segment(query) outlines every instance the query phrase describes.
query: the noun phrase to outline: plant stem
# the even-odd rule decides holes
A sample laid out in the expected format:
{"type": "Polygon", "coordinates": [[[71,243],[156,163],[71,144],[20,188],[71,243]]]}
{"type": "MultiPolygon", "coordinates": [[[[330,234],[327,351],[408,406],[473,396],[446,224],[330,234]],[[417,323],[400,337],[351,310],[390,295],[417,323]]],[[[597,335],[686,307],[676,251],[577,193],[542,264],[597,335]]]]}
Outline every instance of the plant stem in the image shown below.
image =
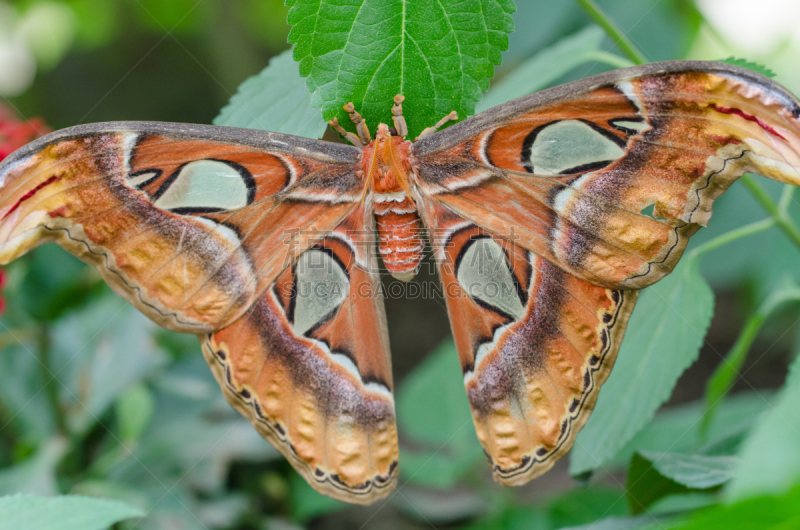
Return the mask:
{"type": "Polygon", "coordinates": [[[595,50],[588,55],[588,59],[603,63],[616,68],[627,68],[636,64],[627,59],[618,55],[612,53],[599,50],[595,50]]]}
{"type": "Polygon", "coordinates": [[[720,247],[735,240],[767,230],[776,224],[775,218],[770,217],[738,228],[729,232],[723,234],[708,241],[694,249],[691,253],[692,257],[696,257],[720,247]]]}
{"type": "Polygon", "coordinates": [[[786,211],[791,195],[786,192],[784,196],[781,200],[781,207],[775,202],[752,176],[745,174],[741,179],[750,192],[761,205],[772,217],[780,229],[786,234],[796,247],[800,248],[800,229],[797,228],[788,216],[786,211]],[[786,203],[785,207],[782,206],[786,203]]]}
{"type": "Polygon", "coordinates": [[[30,327],[28,328],[21,328],[4,332],[0,332],[0,350],[2,350],[8,346],[19,343],[24,341],[33,340],[39,336],[40,330],[38,327],[30,327]]]}
{"type": "Polygon", "coordinates": [[[779,211],[783,216],[788,216],[788,209],[791,203],[795,186],[790,184],[786,184],[780,198],[778,203],[779,211]]]}
{"type": "Polygon", "coordinates": [[[706,386],[705,397],[706,406],[700,425],[700,433],[705,436],[716,412],[718,406],[733,386],[747,357],[749,351],[762,326],[778,307],[787,302],[800,301],[800,288],[793,284],[778,288],[765,300],[756,312],[746,322],[733,347],[709,379],[706,386]]]}
{"type": "Polygon", "coordinates": [[[609,36],[618,48],[633,62],[640,65],[648,62],[644,56],[633,44],[607,15],[600,10],[599,6],[592,0],[575,0],[583,9],[609,36]]]}
{"type": "Polygon", "coordinates": [[[65,417],[60,402],[58,392],[58,384],[53,372],[50,354],[51,343],[49,330],[47,326],[42,326],[36,338],[39,365],[45,393],[50,403],[59,433],[65,434],[68,433],[65,417]]]}

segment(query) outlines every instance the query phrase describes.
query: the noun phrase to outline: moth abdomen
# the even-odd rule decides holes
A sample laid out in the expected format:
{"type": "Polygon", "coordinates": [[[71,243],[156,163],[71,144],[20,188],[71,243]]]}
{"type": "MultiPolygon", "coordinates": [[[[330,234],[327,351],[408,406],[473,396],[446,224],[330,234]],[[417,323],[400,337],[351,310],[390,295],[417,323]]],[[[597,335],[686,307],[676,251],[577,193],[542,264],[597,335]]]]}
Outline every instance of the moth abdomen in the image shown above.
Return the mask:
{"type": "Polygon", "coordinates": [[[402,281],[409,281],[415,276],[423,256],[424,243],[422,239],[422,226],[413,201],[402,193],[403,197],[398,197],[399,201],[386,200],[379,202],[383,197],[376,197],[376,202],[374,208],[379,247],[379,252],[388,271],[396,278],[402,281]]]}

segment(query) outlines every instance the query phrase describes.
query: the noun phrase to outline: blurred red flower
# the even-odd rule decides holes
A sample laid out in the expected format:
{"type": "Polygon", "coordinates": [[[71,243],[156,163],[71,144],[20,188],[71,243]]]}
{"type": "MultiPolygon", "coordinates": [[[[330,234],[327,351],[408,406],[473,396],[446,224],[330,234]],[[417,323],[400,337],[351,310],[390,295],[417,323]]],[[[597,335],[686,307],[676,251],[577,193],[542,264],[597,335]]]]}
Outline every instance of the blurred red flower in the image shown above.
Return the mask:
{"type": "MultiPolygon", "coordinates": [[[[0,161],[1,161],[16,150],[31,141],[51,131],[40,118],[35,118],[30,120],[24,121],[19,120],[14,112],[0,104],[0,161]]],[[[0,268],[0,291],[4,287],[6,279],[6,273],[0,268]]],[[[0,314],[5,310],[5,301],[0,295],[0,314]]]]}
{"type": "Polygon", "coordinates": [[[36,118],[26,121],[22,121],[18,119],[14,112],[0,104],[0,161],[22,146],[35,139],[51,131],[40,118],[36,118]]]}

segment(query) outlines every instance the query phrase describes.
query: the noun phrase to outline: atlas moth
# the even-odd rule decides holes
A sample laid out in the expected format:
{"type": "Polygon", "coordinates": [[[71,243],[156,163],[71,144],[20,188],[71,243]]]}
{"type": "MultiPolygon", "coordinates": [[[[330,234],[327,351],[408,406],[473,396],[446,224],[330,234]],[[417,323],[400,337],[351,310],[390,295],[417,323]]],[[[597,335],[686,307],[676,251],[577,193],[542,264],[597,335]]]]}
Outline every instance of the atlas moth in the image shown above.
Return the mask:
{"type": "Polygon", "coordinates": [[[7,263],[45,241],[53,241],[97,268],[109,285],[154,321],[171,330],[198,335],[204,355],[226,397],[317,491],[347,502],[368,504],[389,494],[398,479],[398,449],[388,337],[378,281],[378,255],[392,275],[409,281],[418,267],[426,238],[436,259],[477,435],[499,484],[519,486],[546,471],[570,449],[612,367],[639,291],[673,270],[692,235],[710,220],[713,202],[745,171],[755,172],[784,183],[800,184],[800,103],[787,90],[761,75],[733,65],[704,62],[667,62],[609,72],[511,101],[441,130],[429,127],[414,143],[407,140],[401,97],[395,98],[392,126],[378,124],[375,139],[353,106],[347,106],[358,136],[331,122],[353,146],[268,132],[212,126],[146,122],[124,122],[83,125],[54,132],[16,151],[0,165],[0,262],[7,263]]]}

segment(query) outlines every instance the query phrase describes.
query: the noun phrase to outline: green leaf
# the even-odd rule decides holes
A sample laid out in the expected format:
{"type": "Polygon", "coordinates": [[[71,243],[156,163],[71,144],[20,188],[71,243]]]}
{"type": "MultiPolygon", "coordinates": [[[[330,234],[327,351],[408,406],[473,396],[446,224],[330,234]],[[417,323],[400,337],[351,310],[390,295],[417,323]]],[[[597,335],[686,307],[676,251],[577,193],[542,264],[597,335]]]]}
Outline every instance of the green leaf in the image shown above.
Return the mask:
{"type": "MultiPolygon", "coordinates": [[[[170,395],[165,392],[156,392],[156,407],[150,425],[138,443],[135,454],[119,462],[109,474],[117,478],[125,476],[128,481],[134,480],[148,482],[157,490],[161,482],[155,482],[150,470],[158,477],[175,472],[174,479],[201,491],[218,493],[224,489],[231,464],[235,461],[264,462],[280,458],[280,454],[257,433],[255,429],[225,402],[219,394],[219,389],[200,355],[192,365],[203,369],[204,381],[208,381],[209,398],[170,395]]],[[[175,368],[185,374],[186,364],[175,368]]],[[[171,377],[170,384],[176,383],[176,377],[171,377]]]]}
{"type": "MultiPolygon", "coordinates": [[[[4,430],[6,434],[15,433],[26,442],[36,446],[55,434],[58,410],[54,410],[53,404],[48,398],[49,385],[56,385],[56,381],[50,381],[49,375],[42,368],[42,364],[36,354],[36,345],[32,338],[23,339],[18,332],[12,331],[12,338],[19,337],[21,342],[3,349],[0,355],[0,401],[2,405],[4,430]]],[[[7,328],[1,328],[8,334],[7,328]]]]}
{"type": "Polygon", "coordinates": [[[736,58],[732,56],[718,61],[742,67],[756,72],[770,78],[775,78],[776,73],[766,66],[759,63],[753,62],[743,58],[736,58]]]}
{"type": "Polygon", "coordinates": [[[800,513],[797,508],[800,504],[800,488],[796,487],[792,491],[780,497],[770,497],[766,496],[745,500],[736,504],[717,506],[702,510],[688,517],[681,523],[667,526],[671,530],[784,530],[800,528],[800,513]]]}
{"type": "Polygon", "coordinates": [[[140,517],[144,514],[138,509],[118,501],[77,496],[41,497],[17,495],[0,497],[0,530],[34,529],[39,530],[101,530],[117,522],[134,517],[140,517]]]}
{"type": "Polygon", "coordinates": [[[654,502],[666,496],[691,491],[687,487],[664,476],[655,469],[651,461],[637,453],[632,460],[627,474],[626,488],[628,503],[632,514],[641,514],[654,502]]]}
{"type": "Polygon", "coordinates": [[[100,282],[99,274],[78,259],[56,245],[44,245],[32,252],[25,277],[20,288],[19,299],[24,309],[37,321],[54,320],[60,317],[68,310],[84,304],[93,290],[100,282]]]}
{"type": "Polygon", "coordinates": [[[670,276],[644,291],[633,314],[614,369],[599,395],[595,410],[583,430],[579,433],[571,456],[570,473],[576,475],[595,469],[613,457],[626,443],[650,421],[661,404],[669,397],[676,382],[685,369],[696,360],[713,312],[714,297],[712,291],[697,270],[697,260],[687,255],[670,276]]]}
{"type": "Polygon", "coordinates": [[[719,486],[730,480],[733,475],[733,469],[737,462],[737,458],[725,456],[709,456],[696,454],[692,455],[678,453],[660,452],[644,452],[639,455],[649,461],[653,468],[663,476],[689,488],[696,489],[707,489],[719,486]]]}
{"type": "Polygon", "coordinates": [[[398,93],[406,97],[403,107],[411,138],[415,137],[425,128],[454,110],[463,118],[474,113],[475,104],[480,98],[501,59],[501,52],[508,47],[508,34],[514,29],[511,14],[515,8],[512,0],[429,0],[412,2],[400,0],[289,0],[288,23],[293,26],[288,41],[295,44],[294,57],[300,64],[300,74],[308,78],[307,85],[314,107],[321,108],[325,121],[337,117],[344,127],[355,130],[341,105],[351,101],[373,128],[379,122],[391,124],[392,99],[398,93]]]}
{"type": "Polygon", "coordinates": [[[799,361],[795,360],[786,385],[779,395],[776,403],[766,412],[750,435],[743,444],[735,477],[725,491],[726,498],[733,501],[765,494],[782,494],[800,482],[800,409],[797,405],[800,401],[800,378],[795,376],[799,361]]]}
{"type": "Polygon", "coordinates": [[[715,413],[717,408],[731,389],[738,378],[751,346],[763,325],[772,314],[782,305],[787,302],[795,302],[800,300],[800,288],[790,280],[785,282],[764,301],[755,313],[749,317],[730,352],[726,356],[708,380],[705,394],[706,408],[701,425],[701,431],[706,431],[715,413]]]}
{"type": "Polygon", "coordinates": [[[560,530],[636,530],[646,528],[650,528],[654,521],[654,517],[649,515],[644,515],[633,517],[608,517],[595,522],[578,526],[565,527],[560,530]]]}
{"type": "Polygon", "coordinates": [[[482,496],[476,492],[463,488],[455,488],[447,490],[434,490],[411,486],[402,486],[402,495],[392,496],[392,505],[403,512],[407,517],[418,520],[423,523],[436,525],[445,524],[450,524],[469,519],[474,519],[484,514],[490,510],[491,504],[482,496]]]}
{"type": "Polygon", "coordinates": [[[715,490],[708,490],[703,491],[669,495],[660,499],[651,505],[647,510],[648,514],[671,514],[691,511],[717,504],[719,500],[715,490]]]}
{"type": "Polygon", "coordinates": [[[418,441],[437,445],[446,442],[454,436],[478,440],[474,433],[471,412],[464,387],[455,344],[449,339],[438,347],[404,379],[397,391],[397,418],[400,431],[418,441]]]}
{"type": "Polygon", "coordinates": [[[645,451],[720,454],[720,448],[725,449],[721,454],[730,454],[727,450],[737,443],[751,428],[760,413],[770,405],[771,394],[761,391],[733,395],[722,403],[705,436],[701,438],[698,427],[704,408],[703,402],[699,401],[661,411],[649,425],[641,431],[616,455],[604,465],[605,469],[622,467],[628,463],[635,452],[645,451]]]}
{"type": "Polygon", "coordinates": [[[141,435],[148,425],[152,417],[154,409],[154,399],[148,388],[142,384],[138,384],[125,391],[118,399],[116,405],[116,414],[119,425],[120,434],[123,441],[135,441],[139,439],[141,435]]]}
{"type": "Polygon", "coordinates": [[[314,490],[299,474],[292,472],[290,477],[292,513],[296,519],[302,522],[307,521],[318,516],[348,508],[348,505],[342,502],[323,495],[314,490]]]}
{"type": "Polygon", "coordinates": [[[127,302],[111,294],[110,289],[105,296],[82,311],[59,320],[53,328],[50,353],[52,373],[59,383],[58,388],[68,427],[73,434],[82,434],[98,422],[101,415],[116,401],[117,397],[131,386],[136,384],[164,363],[166,356],[155,344],[152,334],[156,326],[127,302]]]}
{"type": "Polygon", "coordinates": [[[476,112],[480,112],[511,100],[537,91],[552,85],[556,81],[574,68],[594,58],[601,45],[605,33],[598,27],[590,26],[581,31],[562,39],[555,44],[541,51],[523,63],[492,86],[476,107],[476,112]]]}
{"type": "Polygon", "coordinates": [[[397,417],[400,431],[408,439],[408,443],[401,445],[401,470],[409,480],[419,484],[442,488],[451,487],[459,477],[480,463],[485,462],[485,458],[474,431],[472,418],[464,387],[454,343],[448,340],[440,346],[405,378],[397,393],[397,417]]]}
{"type": "Polygon", "coordinates": [[[615,489],[596,487],[574,489],[563,494],[549,503],[547,510],[551,522],[554,528],[584,524],[596,521],[603,517],[626,515],[625,503],[623,502],[624,492],[615,489]]]}
{"type": "Polygon", "coordinates": [[[499,510],[488,517],[481,518],[468,525],[464,525],[459,528],[462,530],[550,530],[554,527],[545,511],[541,509],[528,506],[515,506],[499,510]]]}
{"type": "MultiPolygon", "coordinates": [[[[703,19],[694,6],[682,0],[669,0],[633,2],[629,0],[603,0],[598,2],[603,9],[631,39],[650,61],[672,60],[684,57],[694,43],[703,19]]],[[[556,2],[549,0],[527,0],[518,4],[518,9],[514,16],[516,30],[510,37],[509,53],[503,55],[506,62],[527,58],[558,39],[592,22],[576,1],[556,2]]],[[[617,48],[607,38],[604,48],[616,52],[617,48]]],[[[588,76],[588,69],[575,72],[575,79],[588,76]]],[[[592,73],[597,73],[598,69],[593,69],[592,73]]]]}
{"type": "Polygon", "coordinates": [[[669,495],[688,492],[692,490],[705,490],[719,487],[732,478],[732,471],[737,459],[731,457],[719,456],[690,455],[675,453],[644,452],[635,454],[630,465],[626,486],[629,504],[633,513],[640,513],[656,501],[669,495]]]}
{"type": "Polygon", "coordinates": [[[6,495],[18,493],[25,493],[43,495],[53,495],[58,493],[57,475],[56,471],[58,465],[69,449],[69,444],[66,438],[59,436],[55,436],[40,445],[36,453],[32,455],[27,459],[8,468],[0,470],[0,495],[6,495]]]}
{"type": "Polygon", "coordinates": [[[306,80],[299,76],[298,64],[291,58],[291,50],[287,50],[272,59],[267,67],[257,75],[249,78],[240,85],[238,91],[212,122],[217,125],[256,129],[297,135],[315,139],[321,138],[327,125],[322,119],[318,111],[311,107],[311,96],[305,89],[306,80]]]}

